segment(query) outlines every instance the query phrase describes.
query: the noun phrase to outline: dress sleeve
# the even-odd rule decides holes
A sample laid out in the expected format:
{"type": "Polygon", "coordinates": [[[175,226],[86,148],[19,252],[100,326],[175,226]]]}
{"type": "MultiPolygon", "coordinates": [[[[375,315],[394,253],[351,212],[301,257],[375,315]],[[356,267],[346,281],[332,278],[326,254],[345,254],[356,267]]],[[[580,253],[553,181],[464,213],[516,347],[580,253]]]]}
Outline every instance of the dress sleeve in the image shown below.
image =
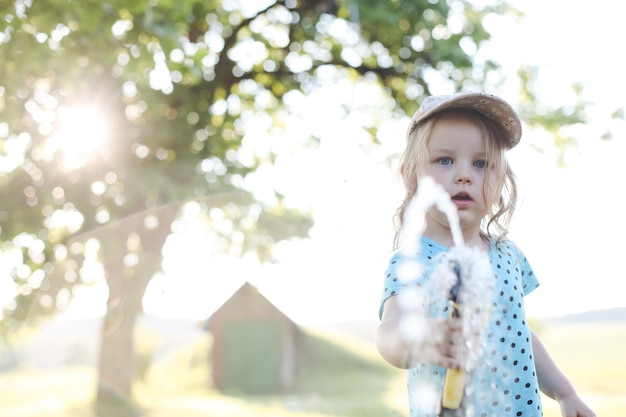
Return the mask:
{"type": "Polygon", "coordinates": [[[533,290],[537,288],[540,284],[526,257],[522,253],[523,259],[522,263],[523,267],[522,273],[523,271],[523,291],[525,296],[532,292],[533,290]]]}
{"type": "Polygon", "coordinates": [[[517,256],[519,257],[522,280],[523,290],[524,296],[528,295],[540,285],[540,283],[535,274],[530,263],[524,253],[516,246],[514,246],[517,252],[517,256]]]}
{"type": "Polygon", "coordinates": [[[398,267],[401,262],[401,257],[399,253],[394,253],[390,259],[387,267],[385,273],[383,285],[383,289],[380,302],[379,311],[379,319],[382,318],[384,308],[384,304],[387,299],[392,296],[398,294],[403,286],[403,284],[398,276],[398,267]]]}
{"type": "Polygon", "coordinates": [[[415,286],[426,289],[426,293],[428,293],[430,272],[432,271],[434,259],[438,259],[435,255],[439,250],[431,245],[423,248],[419,255],[408,255],[397,252],[392,255],[385,272],[383,289],[380,302],[379,313],[381,319],[384,308],[385,301],[389,298],[398,294],[405,288],[415,286]],[[400,277],[404,274],[404,278],[400,277]]]}

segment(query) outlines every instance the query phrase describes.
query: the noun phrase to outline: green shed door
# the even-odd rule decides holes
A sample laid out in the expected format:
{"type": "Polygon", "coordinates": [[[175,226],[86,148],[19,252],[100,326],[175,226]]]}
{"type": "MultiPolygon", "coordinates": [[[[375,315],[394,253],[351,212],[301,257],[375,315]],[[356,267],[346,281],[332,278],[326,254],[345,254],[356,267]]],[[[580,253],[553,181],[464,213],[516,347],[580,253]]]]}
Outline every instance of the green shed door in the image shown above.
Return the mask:
{"type": "Polygon", "coordinates": [[[280,385],[281,350],[280,335],[280,328],[277,322],[251,321],[249,322],[232,322],[225,325],[224,339],[225,352],[223,372],[224,389],[252,394],[265,394],[278,392],[280,385]]]}

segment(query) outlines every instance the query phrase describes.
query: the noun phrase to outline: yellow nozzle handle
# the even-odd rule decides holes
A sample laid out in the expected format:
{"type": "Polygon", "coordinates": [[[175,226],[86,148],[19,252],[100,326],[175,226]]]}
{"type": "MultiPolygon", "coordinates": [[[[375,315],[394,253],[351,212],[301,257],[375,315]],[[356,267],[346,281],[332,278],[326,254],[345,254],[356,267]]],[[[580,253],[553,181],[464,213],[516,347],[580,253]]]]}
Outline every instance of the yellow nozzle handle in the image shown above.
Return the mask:
{"type": "Polygon", "coordinates": [[[462,370],[447,369],[445,375],[442,396],[442,407],[448,409],[457,409],[460,407],[463,397],[466,376],[466,372],[462,370]]]}

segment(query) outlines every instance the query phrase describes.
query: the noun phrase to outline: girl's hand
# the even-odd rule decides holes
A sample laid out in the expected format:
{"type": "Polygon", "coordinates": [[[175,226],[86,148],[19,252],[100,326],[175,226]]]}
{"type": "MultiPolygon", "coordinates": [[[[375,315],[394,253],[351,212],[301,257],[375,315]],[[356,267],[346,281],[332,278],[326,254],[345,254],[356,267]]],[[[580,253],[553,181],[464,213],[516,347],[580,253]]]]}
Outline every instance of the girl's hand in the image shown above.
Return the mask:
{"type": "MultiPolygon", "coordinates": [[[[463,324],[460,318],[428,318],[420,313],[408,315],[401,310],[397,296],[392,296],[386,302],[382,317],[376,333],[376,345],[382,357],[393,366],[404,369],[410,368],[419,363],[428,363],[454,369],[466,369],[470,358],[469,351],[463,331],[463,324]]],[[[465,330],[467,337],[473,337],[473,331],[465,330]]],[[[480,335],[480,328],[475,331],[480,335]]]]}
{"type": "Polygon", "coordinates": [[[571,394],[558,400],[561,409],[562,417],[596,417],[595,413],[580,399],[576,393],[571,394]]]}
{"type": "Polygon", "coordinates": [[[423,362],[441,366],[452,369],[462,369],[466,368],[469,357],[469,351],[463,331],[463,322],[459,319],[454,318],[450,319],[426,319],[424,324],[426,328],[421,337],[413,347],[411,357],[419,362],[423,362]]]}

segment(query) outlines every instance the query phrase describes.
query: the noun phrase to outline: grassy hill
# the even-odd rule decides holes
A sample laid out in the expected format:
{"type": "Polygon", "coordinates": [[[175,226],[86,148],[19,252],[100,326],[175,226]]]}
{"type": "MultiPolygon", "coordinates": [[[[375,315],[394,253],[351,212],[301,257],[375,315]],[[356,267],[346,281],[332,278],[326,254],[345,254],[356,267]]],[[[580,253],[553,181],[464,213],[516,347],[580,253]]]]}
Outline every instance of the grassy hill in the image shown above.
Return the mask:
{"type": "MultiPolygon", "coordinates": [[[[224,394],[211,388],[208,355],[210,340],[209,336],[196,338],[193,342],[174,350],[150,364],[142,379],[134,385],[137,412],[146,417],[199,416],[241,417],[246,416],[299,417],[346,416],[403,417],[404,373],[388,366],[381,360],[372,346],[350,337],[331,336],[312,328],[304,328],[303,348],[299,353],[296,387],[290,392],[279,395],[259,396],[224,394]]],[[[3,399],[0,403],[0,416],[7,417],[90,417],[95,415],[91,408],[96,380],[95,369],[91,366],[65,366],[56,368],[40,369],[24,368],[0,374],[0,388],[3,399]]]]}
{"type": "MultiPolygon", "coordinates": [[[[144,417],[201,416],[246,417],[270,416],[275,417],[397,417],[406,416],[405,372],[388,366],[377,354],[373,341],[375,322],[350,323],[311,327],[304,327],[305,347],[300,353],[296,388],[290,392],[279,395],[265,396],[226,395],[211,388],[208,356],[210,338],[193,326],[185,327],[180,323],[167,322],[159,333],[160,324],[145,320],[141,327],[142,336],[139,355],[152,360],[146,361],[143,378],[137,381],[134,388],[137,411],[144,417]]],[[[574,320],[564,319],[539,321],[537,330],[557,363],[572,380],[580,393],[594,408],[597,415],[610,416],[626,415],[626,393],[623,385],[626,378],[626,355],[622,354],[626,343],[626,320],[588,320],[590,315],[574,320]]],[[[94,417],[91,407],[96,381],[95,367],[91,361],[80,362],[74,359],[52,366],[43,367],[33,366],[35,361],[23,361],[18,368],[0,374],[0,416],[7,417],[94,417]]],[[[559,409],[553,401],[545,399],[545,417],[560,417],[559,409]]],[[[28,351],[45,353],[45,345],[28,351]]],[[[608,317],[613,319],[618,316],[614,310],[608,317]]]]}

